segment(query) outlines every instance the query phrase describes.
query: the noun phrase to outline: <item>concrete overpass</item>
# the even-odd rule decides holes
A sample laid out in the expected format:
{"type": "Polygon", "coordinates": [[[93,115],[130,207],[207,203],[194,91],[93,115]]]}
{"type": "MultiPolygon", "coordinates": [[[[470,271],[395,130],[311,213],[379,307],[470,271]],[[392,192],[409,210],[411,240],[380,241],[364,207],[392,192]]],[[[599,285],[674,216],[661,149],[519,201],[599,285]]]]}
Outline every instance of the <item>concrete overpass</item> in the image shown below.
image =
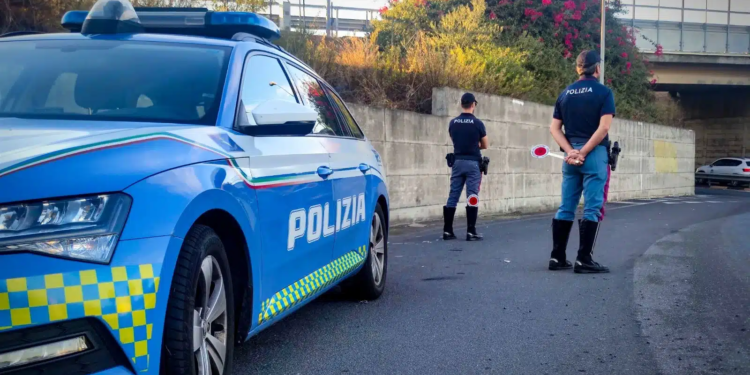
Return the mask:
{"type": "Polygon", "coordinates": [[[750,0],[621,0],[625,12],[618,15],[622,22],[636,29],[639,34],[637,45],[652,63],[657,83],[654,89],[667,93],[678,102],[684,113],[684,126],[696,132],[696,165],[706,164],[720,157],[733,156],[750,156],[750,73],[750,0]],[[663,54],[656,55],[656,44],[663,46],[663,54]]]}
{"type": "Polygon", "coordinates": [[[672,91],[694,85],[707,86],[750,86],[750,55],[716,54],[708,53],[676,52],[665,52],[661,57],[653,53],[645,53],[646,57],[654,65],[653,69],[657,82],[657,90],[666,91],[672,91]]]}

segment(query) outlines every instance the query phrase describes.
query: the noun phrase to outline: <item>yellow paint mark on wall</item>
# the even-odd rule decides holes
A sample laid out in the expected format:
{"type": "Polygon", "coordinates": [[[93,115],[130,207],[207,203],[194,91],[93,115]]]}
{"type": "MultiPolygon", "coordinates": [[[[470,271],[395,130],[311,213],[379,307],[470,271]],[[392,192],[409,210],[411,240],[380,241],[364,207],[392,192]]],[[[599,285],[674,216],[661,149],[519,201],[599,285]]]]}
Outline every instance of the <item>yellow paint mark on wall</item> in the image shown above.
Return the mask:
{"type": "Polygon", "coordinates": [[[678,169],[677,156],[677,150],[676,145],[670,142],[654,140],[653,143],[656,167],[656,173],[677,173],[678,169]]]}

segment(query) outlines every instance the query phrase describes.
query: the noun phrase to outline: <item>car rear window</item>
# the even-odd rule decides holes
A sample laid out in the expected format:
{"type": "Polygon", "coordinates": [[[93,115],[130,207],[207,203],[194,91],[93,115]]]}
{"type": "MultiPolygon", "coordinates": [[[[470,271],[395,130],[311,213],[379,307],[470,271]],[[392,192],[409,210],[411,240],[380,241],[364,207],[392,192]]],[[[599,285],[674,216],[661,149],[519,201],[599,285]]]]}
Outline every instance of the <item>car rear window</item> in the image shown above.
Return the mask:
{"type": "Polygon", "coordinates": [[[215,124],[231,48],[199,45],[87,39],[81,40],[0,41],[0,117],[52,119],[96,120],[203,124],[215,124]]]}

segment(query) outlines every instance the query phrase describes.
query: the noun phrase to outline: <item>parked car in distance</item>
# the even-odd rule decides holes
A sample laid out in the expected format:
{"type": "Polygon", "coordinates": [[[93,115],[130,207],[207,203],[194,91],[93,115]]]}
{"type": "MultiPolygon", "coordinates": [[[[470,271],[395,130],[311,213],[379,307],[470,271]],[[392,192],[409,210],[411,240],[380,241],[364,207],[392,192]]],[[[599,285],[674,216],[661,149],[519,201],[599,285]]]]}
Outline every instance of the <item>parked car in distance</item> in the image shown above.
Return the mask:
{"type": "Polygon", "coordinates": [[[733,187],[737,187],[742,185],[746,185],[750,183],[750,158],[740,158],[729,157],[719,159],[710,164],[699,167],[696,171],[696,183],[701,184],[723,183],[733,187]]]}

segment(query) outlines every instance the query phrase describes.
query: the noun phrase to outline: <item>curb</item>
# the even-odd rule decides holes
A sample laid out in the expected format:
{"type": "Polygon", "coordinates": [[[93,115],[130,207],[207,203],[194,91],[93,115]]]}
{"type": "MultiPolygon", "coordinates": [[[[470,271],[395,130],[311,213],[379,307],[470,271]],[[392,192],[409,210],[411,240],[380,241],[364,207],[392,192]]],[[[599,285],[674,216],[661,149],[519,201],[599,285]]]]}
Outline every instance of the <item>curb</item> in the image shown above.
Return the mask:
{"type": "Polygon", "coordinates": [[[705,188],[719,190],[724,190],[739,191],[750,192],[750,188],[733,188],[726,186],[701,186],[701,188],[705,188]]]}

